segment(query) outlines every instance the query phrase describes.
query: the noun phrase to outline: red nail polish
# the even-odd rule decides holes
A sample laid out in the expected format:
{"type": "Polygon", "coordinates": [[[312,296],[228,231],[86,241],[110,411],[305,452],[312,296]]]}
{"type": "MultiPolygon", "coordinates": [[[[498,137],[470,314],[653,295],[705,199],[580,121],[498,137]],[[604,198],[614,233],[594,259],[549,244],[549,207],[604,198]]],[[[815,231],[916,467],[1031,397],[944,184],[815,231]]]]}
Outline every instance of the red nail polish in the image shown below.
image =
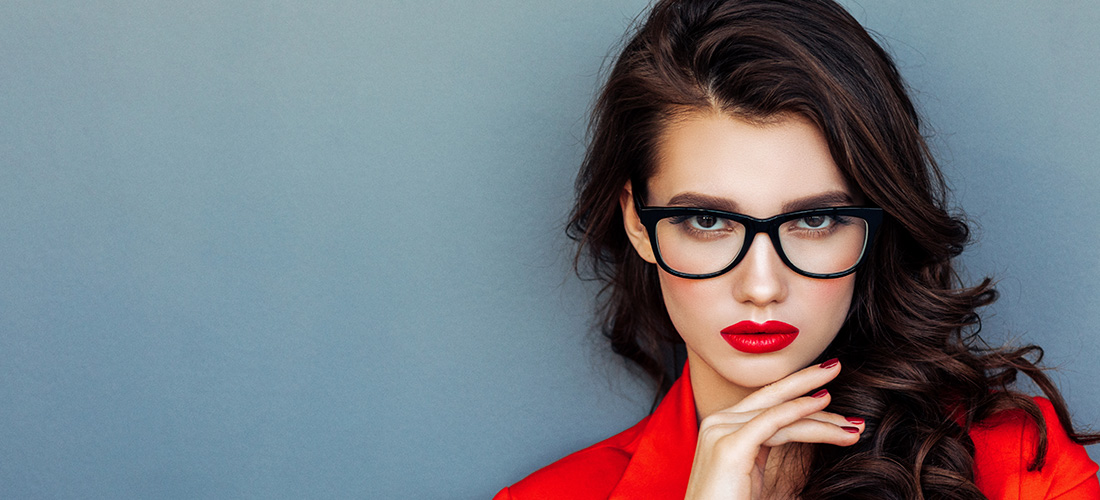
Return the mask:
{"type": "Polygon", "coordinates": [[[821,398],[827,395],[828,393],[827,389],[823,389],[812,395],[813,398],[821,398]]]}
{"type": "Polygon", "coordinates": [[[852,417],[845,419],[850,423],[858,425],[864,424],[864,419],[860,418],[852,417]]]}
{"type": "Polygon", "coordinates": [[[846,426],[842,427],[842,429],[850,433],[858,433],[859,429],[855,427],[851,427],[846,426]]]}
{"type": "Polygon", "coordinates": [[[837,358],[833,358],[824,362],[820,365],[820,368],[825,369],[831,368],[835,366],[840,362],[837,358]]]}

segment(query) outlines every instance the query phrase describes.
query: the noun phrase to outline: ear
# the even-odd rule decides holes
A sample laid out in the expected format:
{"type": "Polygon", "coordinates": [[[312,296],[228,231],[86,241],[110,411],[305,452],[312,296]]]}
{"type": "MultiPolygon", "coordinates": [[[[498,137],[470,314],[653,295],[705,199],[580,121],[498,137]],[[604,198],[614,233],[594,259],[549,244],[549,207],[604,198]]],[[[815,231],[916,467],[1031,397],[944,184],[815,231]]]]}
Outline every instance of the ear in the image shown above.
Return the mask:
{"type": "Polygon", "coordinates": [[[623,224],[628,237],[640,257],[648,263],[655,264],[656,260],[649,236],[636,211],[634,201],[632,190],[632,185],[629,180],[625,185],[620,195],[620,206],[623,216],[623,224]]]}

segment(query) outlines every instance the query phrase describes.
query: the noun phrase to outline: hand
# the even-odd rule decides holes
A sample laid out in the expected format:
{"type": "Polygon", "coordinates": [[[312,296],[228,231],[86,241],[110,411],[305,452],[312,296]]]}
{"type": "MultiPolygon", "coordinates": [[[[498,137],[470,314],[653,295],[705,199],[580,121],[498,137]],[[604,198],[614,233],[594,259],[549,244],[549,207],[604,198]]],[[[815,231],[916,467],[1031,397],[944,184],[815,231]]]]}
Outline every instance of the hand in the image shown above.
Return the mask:
{"type": "Polygon", "coordinates": [[[831,360],[822,364],[805,368],[754,392],[735,405],[704,418],[700,425],[696,451],[685,499],[741,500],[762,498],[765,467],[771,448],[789,443],[825,443],[848,447],[856,443],[864,429],[863,419],[850,419],[824,410],[832,399],[825,389],[808,396],[803,395],[829,382],[841,372],[839,362],[831,360]]]}

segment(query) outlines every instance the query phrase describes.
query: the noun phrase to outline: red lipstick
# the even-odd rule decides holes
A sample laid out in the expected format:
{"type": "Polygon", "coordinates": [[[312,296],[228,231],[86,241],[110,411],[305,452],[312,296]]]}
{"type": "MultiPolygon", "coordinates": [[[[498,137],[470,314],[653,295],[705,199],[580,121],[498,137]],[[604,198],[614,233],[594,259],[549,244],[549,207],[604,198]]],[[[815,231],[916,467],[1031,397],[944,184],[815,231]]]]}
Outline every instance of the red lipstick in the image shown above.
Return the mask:
{"type": "Polygon", "coordinates": [[[800,331],[792,325],[779,321],[771,320],[761,324],[751,321],[742,321],[721,330],[722,337],[734,348],[742,352],[753,354],[769,353],[781,350],[792,344],[800,331]]]}

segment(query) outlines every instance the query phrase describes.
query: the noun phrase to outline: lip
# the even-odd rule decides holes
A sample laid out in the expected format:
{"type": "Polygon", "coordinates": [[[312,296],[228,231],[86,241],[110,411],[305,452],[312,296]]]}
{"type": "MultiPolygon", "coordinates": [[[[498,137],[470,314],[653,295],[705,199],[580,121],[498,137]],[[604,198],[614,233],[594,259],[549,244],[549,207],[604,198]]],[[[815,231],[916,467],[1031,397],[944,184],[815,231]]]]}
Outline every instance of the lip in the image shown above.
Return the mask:
{"type": "Polygon", "coordinates": [[[769,353],[781,350],[792,344],[799,333],[799,329],[789,324],[780,321],[770,320],[762,324],[751,321],[742,321],[721,330],[722,337],[734,348],[742,352],[753,354],[769,353]]]}

